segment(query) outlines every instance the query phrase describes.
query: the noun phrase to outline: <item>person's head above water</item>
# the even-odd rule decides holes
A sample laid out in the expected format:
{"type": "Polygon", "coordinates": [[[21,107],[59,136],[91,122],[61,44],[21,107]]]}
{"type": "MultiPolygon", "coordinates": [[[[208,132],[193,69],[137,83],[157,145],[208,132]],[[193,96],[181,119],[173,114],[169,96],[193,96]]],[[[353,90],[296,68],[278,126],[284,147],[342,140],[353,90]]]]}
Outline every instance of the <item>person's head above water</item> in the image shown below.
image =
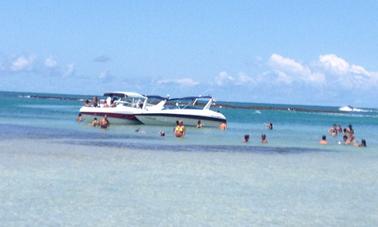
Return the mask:
{"type": "Polygon", "coordinates": [[[360,146],[362,147],[366,147],[367,145],[366,146],[366,141],[367,140],[363,139],[362,138],[360,146]]]}
{"type": "Polygon", "coordinates": [[[248,142],[250,137],[249,134],[245,134],[244,137],[244,142],[247,143],[248,142]]]}

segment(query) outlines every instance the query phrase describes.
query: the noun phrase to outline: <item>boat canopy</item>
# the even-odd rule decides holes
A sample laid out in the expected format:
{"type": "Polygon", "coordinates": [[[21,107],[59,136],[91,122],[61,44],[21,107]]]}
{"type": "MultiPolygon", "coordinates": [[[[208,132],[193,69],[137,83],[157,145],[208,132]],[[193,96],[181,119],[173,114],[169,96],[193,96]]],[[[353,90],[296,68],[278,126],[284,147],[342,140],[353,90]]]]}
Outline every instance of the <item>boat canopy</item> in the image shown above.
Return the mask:
{"type": "Polygon", "coordinates": [[[157,95],[145,95],[145,97],[147,97],[149,99],[164,100],[169,100],[169,97],[164,97],[157,95]]]}
{"type": "Polygon", "coordinates": [[[147,97],[145,96],[144,96],[138,93],[134,92],[106,92],[108,93],[104,93],[104,96],[117,97],[119,97],[124,98],[122,97],[128,98],[126,97],[135,98],[140,98],[144,99],[147,97]]]}
{"type": "Polygon", "coordinates": [[[176,98],[172,98],[168,100],[171,101],[176,101],[185,100],[189,100],[204,99],[212,99],[212,96],[187,96],[189,97],[176,98]]]}

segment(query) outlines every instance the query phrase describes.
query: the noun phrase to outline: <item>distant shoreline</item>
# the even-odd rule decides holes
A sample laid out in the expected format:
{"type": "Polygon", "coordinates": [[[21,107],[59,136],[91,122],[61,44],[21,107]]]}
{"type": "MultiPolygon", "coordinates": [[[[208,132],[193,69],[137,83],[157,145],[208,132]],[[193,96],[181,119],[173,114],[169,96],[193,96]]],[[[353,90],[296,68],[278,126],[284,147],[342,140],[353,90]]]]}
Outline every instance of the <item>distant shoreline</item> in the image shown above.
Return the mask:
{"type": "MultiPolygon", "coordinates": [[[[236,101],[217,101],[213,106],[219,109],[225,108],[226,109],[266,110],[286,111],[295,112],[313,112],[336,113],[345,113],[340,111],[337,109],[341,106],[324,106],[314,105],[292,104],[285,104],[263,103],[244,102],[236,101]]],[[[80,102],[91,97],[96,95],[71,94],[55,93],[46,93],[42,92],[40,93],[36,92],[16,91],[0,91],[0,93],[20,94],[26,98],[45,99],[59,100],[66,101],[76,101],[80,102]]],[[[376,108],[368,107],[361,107],[361,108],[374,110],[376,108]]],[[[203,104],[199,103],[198,106],[203,106],[203,104]]],[[[100,94],[96,96],[101,96],[100,94]]]]}

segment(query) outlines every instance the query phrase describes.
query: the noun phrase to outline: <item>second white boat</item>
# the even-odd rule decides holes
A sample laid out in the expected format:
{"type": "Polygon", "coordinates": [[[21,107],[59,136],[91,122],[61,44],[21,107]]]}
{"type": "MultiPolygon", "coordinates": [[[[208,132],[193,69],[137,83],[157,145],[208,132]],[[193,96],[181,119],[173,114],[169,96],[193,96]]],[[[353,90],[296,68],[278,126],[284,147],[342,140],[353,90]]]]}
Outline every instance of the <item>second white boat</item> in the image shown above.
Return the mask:
{"type": "Polygon", "coordinates": [[[226,124],[227,122],[226,117],[221,113],[216,111],[210,110],[210,108],[214,101],[212,97],[208,96],[200,96],[198,97],[190,97],[175,99],[171,99],[168,101],[191,99],[189,100],[193,100],[191,104],[181,106],[176,103],[173,108],[166,107],[162,109],[149,110],[139,114],[135,115],[138,120],[144,124],[149,125],[176,125],[176,121],[183,121],[186,126],[191,126],[195,127],[199,124],[204,127],[219,127],[222,123],[226,124]],[[203,108],[196,108],[196,103],[200,100],[204,99],[208,99],[207,103],[205,104],[203,108]]]}

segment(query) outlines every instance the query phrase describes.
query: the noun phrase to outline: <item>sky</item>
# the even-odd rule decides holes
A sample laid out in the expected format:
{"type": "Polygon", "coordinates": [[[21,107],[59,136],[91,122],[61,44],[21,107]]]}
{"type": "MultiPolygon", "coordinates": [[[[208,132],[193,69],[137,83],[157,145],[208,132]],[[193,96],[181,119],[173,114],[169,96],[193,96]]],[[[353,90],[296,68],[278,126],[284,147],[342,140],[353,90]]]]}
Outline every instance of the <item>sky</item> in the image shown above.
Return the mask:
{"type": "Polygon", "coordinates": [[[354,1],[319,1],[311,0],[275,1],[271,0],[249,1],[145,1],[141,0],[131,1],[18,1],[0,1],[0,90],[79,94],[101,94],[108,91],[134,91],[146,94],[156,94],[166,96],[213,95],[217,100],[274,103],[324,105],[352,105],[360,107],[378,107],[378,0],[354,1]]]}

